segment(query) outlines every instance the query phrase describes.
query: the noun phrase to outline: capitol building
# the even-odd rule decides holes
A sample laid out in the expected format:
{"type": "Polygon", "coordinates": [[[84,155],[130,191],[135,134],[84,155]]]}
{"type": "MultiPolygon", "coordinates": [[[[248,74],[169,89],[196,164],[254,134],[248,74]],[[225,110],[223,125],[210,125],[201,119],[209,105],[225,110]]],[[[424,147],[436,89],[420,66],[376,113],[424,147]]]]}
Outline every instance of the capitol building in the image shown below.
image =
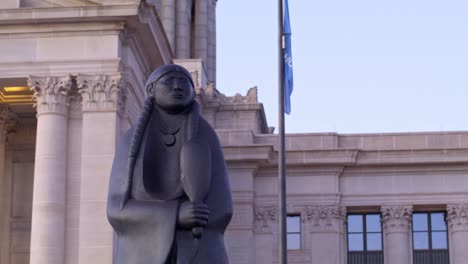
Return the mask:
{"type": "MultiPolygon", "coordinates": [[[[106,203],[109,177],[116,145],[122,135],[136,122],[144,100],[144,84],[150,73],[161,64],[176,63],[186,67],[192,74],[203,116],[215,129],[222,143],[233,195],[234,215],[224,238],[231,264],[278,264],[278,137],[268,125],[262,103],[258,101],[256,87],[245,89],[245,93],[232,96],[223,94],[223,87],[216,86],[216,6],[225,1],[209,0],[0,0],[0,264],[112,264],[113,231],[106,218],[106,203]]],[[[286,135],[288,256],[290,264],[468,264],[468,132],[390,133],[372,134],[304,133],[286,135]]]]}

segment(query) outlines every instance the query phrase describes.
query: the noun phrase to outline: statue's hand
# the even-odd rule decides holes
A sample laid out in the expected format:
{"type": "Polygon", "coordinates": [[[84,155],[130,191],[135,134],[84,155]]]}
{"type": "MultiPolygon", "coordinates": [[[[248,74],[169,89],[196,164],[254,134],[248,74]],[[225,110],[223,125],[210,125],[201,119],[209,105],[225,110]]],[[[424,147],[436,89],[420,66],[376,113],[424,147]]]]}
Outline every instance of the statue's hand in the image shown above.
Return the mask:
{"type": "Polygon", "coordinates": [[[210,212],[207,205],[203,203],[198,202],[198,203],[188,201],[181,204],[179,208],[178,214],[177,221],[178,226],[185,229],[190,229],[194,227],[206,227],[208,220],[208,216],[210,212]]]}

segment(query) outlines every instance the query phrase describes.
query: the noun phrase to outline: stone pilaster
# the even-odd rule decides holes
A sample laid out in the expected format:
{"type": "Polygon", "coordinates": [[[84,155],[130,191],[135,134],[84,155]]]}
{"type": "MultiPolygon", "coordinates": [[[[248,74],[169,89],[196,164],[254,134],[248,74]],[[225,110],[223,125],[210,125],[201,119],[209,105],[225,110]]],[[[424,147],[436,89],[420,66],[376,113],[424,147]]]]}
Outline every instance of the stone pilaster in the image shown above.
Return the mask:
{"type": "Polygon", "coordinates": [[[71,89],[71,76],[57,77],[45,77],[29,76],[28,85],[34,93],[37,111],[37,128],[34,178],[31,241],[31,248],[30,264],[64,264],[65,234],[66,178],[67,146],[67,116],[68,112],[67,97],[71,89]]]}
{"type": "Polygon", "coordinates": [[[10,179],[7,178],[7,174],[5,173],[6,145],[9,135],[14,132],[16,121],[16,117],[6,105],[0,105],[0,208],[2,208],[2,212],[0,215],[0,263],[9,263],[9,249],[10,229],[9,231],[10,211],[10,179]]]}
{"type": "Polygon", "coordinates": [[[189,5],[189,1],[183,0],[176,0],[176,20],[175,53],[175,58],[180,59],[189,59],[191,56],[191,24],[192,19],[191,14],[191,8],[189,5]]]}
{"type": "Polygon", "coordinates": [[[305,209],[304,222],[305,220],[312,239],[311,248],[312,263],[344,264],[346,257],[346,229],[345,225],[346,221],[346,208],[338,205],[330,205],[326,206],[310,206],[305,209]],[[318,243],[315,241],[321,241],[318,243]]]}
{"type": "Polygon", "coordinates": [[[209,14],[208,23],[208,37],[207,58],[207,68],[208,82],[216,84],[216,4],[217,0],[209,0],[209,6],[208,10],[209,14]]]}
{"type": "Polygon", "coordinates": [[[273,249],[276,249],[278,244],[277,240],[278,214],[278,206],[257,206],[254,211],[255,237],[255,263],[274,263],[273,259],[277,259],[277,256],[274,256],[273,249]]]}
{"type": "Polygon", "coordinates": [[[384,263],[391,263],[408,264],[412,263],[411,256],[411,252],[412,248],[411,243],[411,232],[412,212],[413,210],[411,205],[385,205],[381,207],[383,228],[384,246],[384,263]]]}
{"type": "Polygon", "coordinates": [[[464,203],[465,204],[451,204],[447,205],[447,216],[449,239],[450,243],[449,245],[451,249],[450,252],[450,257],[451,263],[456,264],[461,263],[465,263],[468,258],[468,250],[467,252],[468,244],[468,204],[464,203]]]}
{"type": "Polygon", "coordinates": [[[194,49],[194,53],[192,57],[202,59],[205,69],[207,64],[208,54],[208,18],[209,2],[210,0],[195,0],[195,19],[194,46],[193,44],[194,49]]]}
{"type": "Polygon", "coordinates": [[[79,92],[82,96],[81,174],[79,232],[79,263],[88,264],[91,258],[96,263],[111,263],[112,257],[112,230],[106,219],[106,206],[108,183],[117,140],[120,133],[119,128],[119,112],[123,113],[125,94],[119,73],[108,75],[77,75],[77,83],[79,92]]]}
{"type": "Polygon", "coordinates": [[[167,38],[171,47],[174,52],[174,48],[175,47],[174,43],[175,27],[176,15],[175,0],[161,0],[161,6],[162,12],[161,21],[163,25],[167,38]]]}
{"type": "Polygon", "coordinates": [[[82,129],[81,125],[82,121],[81,102],[81,97],[78,93],[77,89],[72,89],[68,102],[69,106],[68,126],[67,145],[67,173],[66,198],[67,204],[66,208],[65,237],[66,241],[65,260],[64,264],[78,264],[79,233],[80,194],[81,170],[81,139],[82,129]]]}

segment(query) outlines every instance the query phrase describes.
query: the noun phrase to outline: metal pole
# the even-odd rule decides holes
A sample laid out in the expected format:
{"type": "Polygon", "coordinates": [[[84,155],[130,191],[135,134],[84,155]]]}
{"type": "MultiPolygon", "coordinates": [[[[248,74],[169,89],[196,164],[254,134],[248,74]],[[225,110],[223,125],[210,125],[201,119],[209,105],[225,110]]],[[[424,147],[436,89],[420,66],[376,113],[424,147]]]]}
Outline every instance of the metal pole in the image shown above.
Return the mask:
{"type": "Polygon", "coordinates": [[[285,173],[286,175],[285,156],[285,133],[284,110],[284,89],[283,52],[284,48],[283,33],[283,0],[279,0],[278,3],[278,66],[278,87],[279,107],[278,112],[279,120],[278,124],[279,130],[279,144],[278,167],[278,178],[279,200],[279,264],[287,264],[287,251],[286,228],[286,180],[285,173]]]}

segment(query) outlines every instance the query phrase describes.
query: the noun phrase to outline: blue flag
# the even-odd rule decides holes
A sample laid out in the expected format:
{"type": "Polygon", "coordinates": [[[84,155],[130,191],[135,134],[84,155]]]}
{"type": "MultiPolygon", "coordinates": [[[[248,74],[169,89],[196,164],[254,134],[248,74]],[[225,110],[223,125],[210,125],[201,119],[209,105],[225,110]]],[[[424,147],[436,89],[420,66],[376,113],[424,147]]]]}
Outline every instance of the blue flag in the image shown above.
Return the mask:
{"type": "Polygon", "coordinates": [[[283,21],[284,50],[283,51],[283,78],[284,100],[284,112],[289,115],[291,111],[291,106],[290,97],[292,93],[293,89],[293,68],[291,46],[291,30],[289,16],[288,0],[285,0],[285,7],[283,21]]]}

